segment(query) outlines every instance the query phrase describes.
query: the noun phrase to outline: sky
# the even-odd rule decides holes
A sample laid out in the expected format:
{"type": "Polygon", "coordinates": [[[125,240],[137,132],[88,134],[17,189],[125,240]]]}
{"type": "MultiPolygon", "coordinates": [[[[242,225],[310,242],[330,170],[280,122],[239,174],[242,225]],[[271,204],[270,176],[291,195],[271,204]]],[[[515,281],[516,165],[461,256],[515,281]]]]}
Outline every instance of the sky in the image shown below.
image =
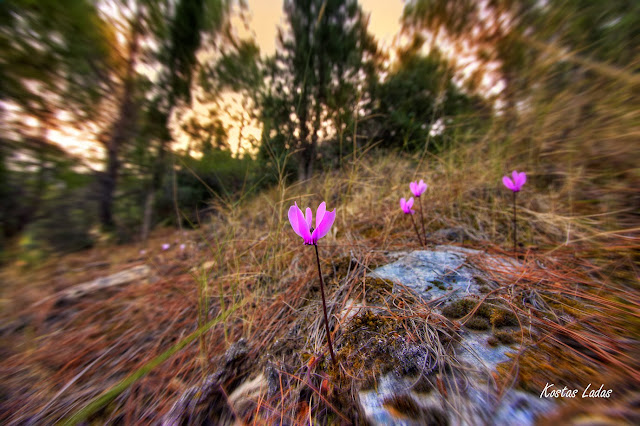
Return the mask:
{"type": "MultiPolygon", "coordinates": [[[[275,52],[277,30],[277,26],[284,26],[284,20],[283,1],[277,0],[247,0],[251,18],[250,25],[263,55],[269,55],[275,52]]],[[[400,20],[403,8],[403,0],[360,0],[359,4],[365,13],[370,14],[369,31],[380,41],[386,44],[391,43],[392,39],[400,31],[400,20]]]]}

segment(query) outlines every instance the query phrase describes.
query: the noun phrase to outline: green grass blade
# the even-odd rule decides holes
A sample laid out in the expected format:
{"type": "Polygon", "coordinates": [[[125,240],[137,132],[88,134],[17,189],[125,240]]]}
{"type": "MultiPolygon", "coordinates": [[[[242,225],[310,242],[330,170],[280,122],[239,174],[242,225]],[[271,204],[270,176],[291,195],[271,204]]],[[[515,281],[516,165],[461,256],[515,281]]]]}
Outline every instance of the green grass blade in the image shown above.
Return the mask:
{"type": "Polygon", "coordinates": [[[83,408],[61,422],[62,425],[75,425],[86,420],[89,417],[105,406],[130,386],[182,349],[198,338],[212,327],[225,320],[241,305],[236,304],[222,314],[208,322],[191,334],[161,354],[156,357],[114,386],[95,398],[83,408]]]}

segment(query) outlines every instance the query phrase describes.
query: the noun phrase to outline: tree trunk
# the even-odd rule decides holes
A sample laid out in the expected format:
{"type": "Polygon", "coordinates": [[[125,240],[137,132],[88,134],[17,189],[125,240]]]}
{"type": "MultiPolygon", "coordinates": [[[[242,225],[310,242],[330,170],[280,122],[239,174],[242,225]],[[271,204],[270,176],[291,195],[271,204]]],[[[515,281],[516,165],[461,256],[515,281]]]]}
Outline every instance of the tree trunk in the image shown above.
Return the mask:
{"type": "Polygon", "coordinates": [[[309,140],[309,130],[307,124],[309,117],[307,93],[307,88],[304,86],[301,94],[299,121],[300,137],[300,145],[298,175],[299,181],[304,181],[310,178],[311,176],[309,172],[311,160],[311,144],[309,140]]]}
{"type": "Polygon", "coordinates": [[[147,192],[145,199],[143,218],[141,235],[141,239],[144,243],[147,241],[151,227],[152,210],[154,203],[155,195],[155,191],[152,186],[147,192]]]}
{"type": "Polygon", "coordinates": [[[119,155],[122,146],[127,143],[131,135],[135,121],[134,84],[135,63],[139,45],[139,32],[137,23],[134,19],[128,50],[128,57],[122,96],[117,120],[114,124],[111,136],[107,143],[107,167],[100,180],[101,187],[100,206],[99,210],[101,223],[106,232],[112,230],[115,226],[113,215],[113,204],[120,164],[119,155]]]}
{"type": "Polygon", "coordinates": [[[108,147],[107,154],[107,169],[101,176],[100,182],[102,190],[100,197],[100,219],[103,229],[107,230],[111,230],[116,226],[113,217],[113,202],[119,165],[118,155],[118,151],[113,143],[108,147]]]}
{"type": "Polygon", "coordinates": [[[152,176],[150,188],[149,187],[145,201],[145,207],[143,216],[142,233],[142,241],[145,242],[148,238],[151,226],[151,223],[153,215],[153,209],[155,201],[155,194],[162,184],[162,180],[165,169],[164,165],[166,152],[166,140],[162,140],[159,149],[158,155],[152,176]]]}

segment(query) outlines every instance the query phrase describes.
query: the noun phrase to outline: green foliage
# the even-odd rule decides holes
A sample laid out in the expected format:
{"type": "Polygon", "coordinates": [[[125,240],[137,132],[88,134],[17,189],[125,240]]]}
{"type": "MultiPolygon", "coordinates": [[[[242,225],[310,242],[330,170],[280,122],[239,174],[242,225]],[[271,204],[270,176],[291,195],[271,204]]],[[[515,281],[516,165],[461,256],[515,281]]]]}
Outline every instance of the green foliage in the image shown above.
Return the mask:
{"type": "Polygon", "coordinates": [[[16,248],[18,256],[29,262],[38,260],[50,252],[67,252],[89,247],[92,243],[90,230],[95,220],[96,213],[91,196],[94,180],[90,175],[79,171],[80,163],[61,150],[47,144],[35,143],[28,144],[9,144],[5,146],[11,148],[4,159],[1,171],[3,176],[0,195],[0,234],[6,246],[16,248]],[[17,245],[11,244],[17,238],[17,245]]]}
{"type": "Polygon", "coordinates": [[[359,101],[362,95],[365,77],[368,73],[367,56],[375,56],[375,45],[366,30],[367,22],[355,0],[290,0],[285,2],[285,12],[289,31],[279,33],[280,50],[269,64],[270,89],[264,100],[263,121],[268,132],[262,138],[276,144],[270,148],[277,156],[281,147],[288,152],[295,151],[299,178],[305,179],[311,176],[317,155],[317,149],[323,122],[332,120],[342,142],[343,133],[353,129],[347,119],[363,105],[359,101]]]}
{"type": "MultiPolygon", "coordinates": [[[[200,159],[189,157],[180,158],[177,162],[180,166],[176,172],[177,190],[177,201],[182,214],[192,223],[197,223],[208,214],[211,200],[219,197],[226,199],[234,197],[242,190],[250,190],[254,177],[250,174],[255,162],[250,157],[234,158],[229,150],[220,150],[216,149],[208,152],[200,159]]],[[[158,197],[157,207],[159,216],[174,222],[175,218],[173,190],[171,179],[166,179],[158,197]]]]}
{"type": "Polygon", "coordinates": [[[231,50],[224,52],[213,68],[207,70],[201,74],[201,83],[204,89],[214,92],[217,94],[225,90],[230,90],[237,93],[243,93],[251,97],[257,104],[259,91],[264,87],[264,72],[261,64],[259,47],[253,41],[243,40],[238,42],[232,40],[231,50]]]}
{"type": "Polygon", "coordinates": [[[91,235],[91,229],[95,222],[96,210],[89,196],[90,190],[89,186],[77,189],[63,187],[56,191],[50,190],[48,195],[49,199],[43,202],[37,219],[26,228],[26,234],[31,236],[34,245],[44,252],[66,253],[84,249],[93,246],[93,239],[91,235]]]}
{"type": "Polygon", "coordinates": [[[26,0],[7,0],[0,3],[0,98],[15,103],[27,112],[39,117],[51,114],[60,108],[81,117],[91,117],[96,110],[95,106],[104,90],[102,70],[114,64],[115,57],[110,45],[114,37],[110,29],[100,17],[93,2],[85,0],[37,1],[26,0]]]}
{"type": "Polygon", "coordinates": [[[169,26],[169,36],[167,40],[166,63],[168,67],[168,76],[170,91],[170,105],[177,100],[183,100],[188,104],[191,99],[191,85],[194,69],[197,63],[196,54],[202,43],[203,32],[214,34],[220,30],[232,2],[227,0],[181,0],[176,4],[175,14],[169,26]]]}
{"type": "Polygon", "coordinates": [[[428,56],[423,56],[419,53],[422,45],[422,40],[417,40],[414,44],[404,51],[400,51],[397,68],[393,70],[387,79],[375,87],[372,94],[373,114],[380,117],[373,122],[376,127],[375,137],[381,140],[380,147],[395,148],[412,151],[423,149],[429,139],[435,140],[430,145],[431,149],[437,150],[443,148],[443,141],[458,127],[457,117],[473,114],[477,117],[488,116],[490,109],[487,103],[478,97],[465,94],[452,80],[454,74],[452,69],[436,50],[428,56]]]}
{"type": "MultiPolygon", "coordinates": [[[[640,3],[632,0],[616,0],[603,2],[586,0],[551,0],[543,7],[525,2],[520,6],[519,13],[521,18],[519,28],[522,31],[533,28],[537,37],[544,40],[553,39],[572,49],[580,50],[581,54],[596,60],[620,66],[626,66],[632,64],[637,59],[638,51],[637,47],[640,34],[640,3]]],[[[636,63],[635,70],[639,69],[636,63]]]]}

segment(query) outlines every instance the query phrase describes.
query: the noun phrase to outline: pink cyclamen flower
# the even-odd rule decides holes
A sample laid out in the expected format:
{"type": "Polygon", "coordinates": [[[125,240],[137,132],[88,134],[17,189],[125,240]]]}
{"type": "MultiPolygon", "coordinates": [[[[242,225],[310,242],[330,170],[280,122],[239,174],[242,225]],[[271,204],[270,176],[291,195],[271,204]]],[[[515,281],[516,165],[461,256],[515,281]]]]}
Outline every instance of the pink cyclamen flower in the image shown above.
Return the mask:
{"type": "Polygon", "coordinates": [[[526,176],[525,172],[518,173],[515,169],[512,173],[513,180],[507,176],[503,176],[502,182],[506,187],[514,192],[519,192],[526,181],[526,176]]]}
{"type": "Polygon", "coordinates": [[[335,219],[335,209],[332,211],[326,211],[326,203],[322,202],[318,207],[316,213],[315,229],[311,232],[312,224],[312,210],[307,207],[305,215],[295,202],[290,208],[288,214],[288,218],[295,233],[304,239],[304,245],[316,245],[318,240],[326,235],[330,229],[335,219]]]}
{"type": "Polygon", "coordinates": [[[169,249],[170,248],[170,244],[166,243],[163,243],[161,247],[163,251],[165,251],[169,249]]]}
{"type": "Polygon", "coordinates": [[[416,197],[420,197],[425,190],[426,190],[428,186],[422,179],[418,182],[419,181],[411,182],[410,185],[410,189],[414,196],[416,197]]]}
{"type": "Polygon", "coordinates": [[[186,246],[185,244],[180,244],[179,248],[181,251],[185,250],[186,246]]]}
{"type": "Polygon", "coordinates": [[[414,201],[413,197],[412,197],[407,200],[404,199],[406,198],[401,198],[400,201],[400,206],[402,210],[405,214],[415,214],[415,212],[412,208],[414,201]]]}

